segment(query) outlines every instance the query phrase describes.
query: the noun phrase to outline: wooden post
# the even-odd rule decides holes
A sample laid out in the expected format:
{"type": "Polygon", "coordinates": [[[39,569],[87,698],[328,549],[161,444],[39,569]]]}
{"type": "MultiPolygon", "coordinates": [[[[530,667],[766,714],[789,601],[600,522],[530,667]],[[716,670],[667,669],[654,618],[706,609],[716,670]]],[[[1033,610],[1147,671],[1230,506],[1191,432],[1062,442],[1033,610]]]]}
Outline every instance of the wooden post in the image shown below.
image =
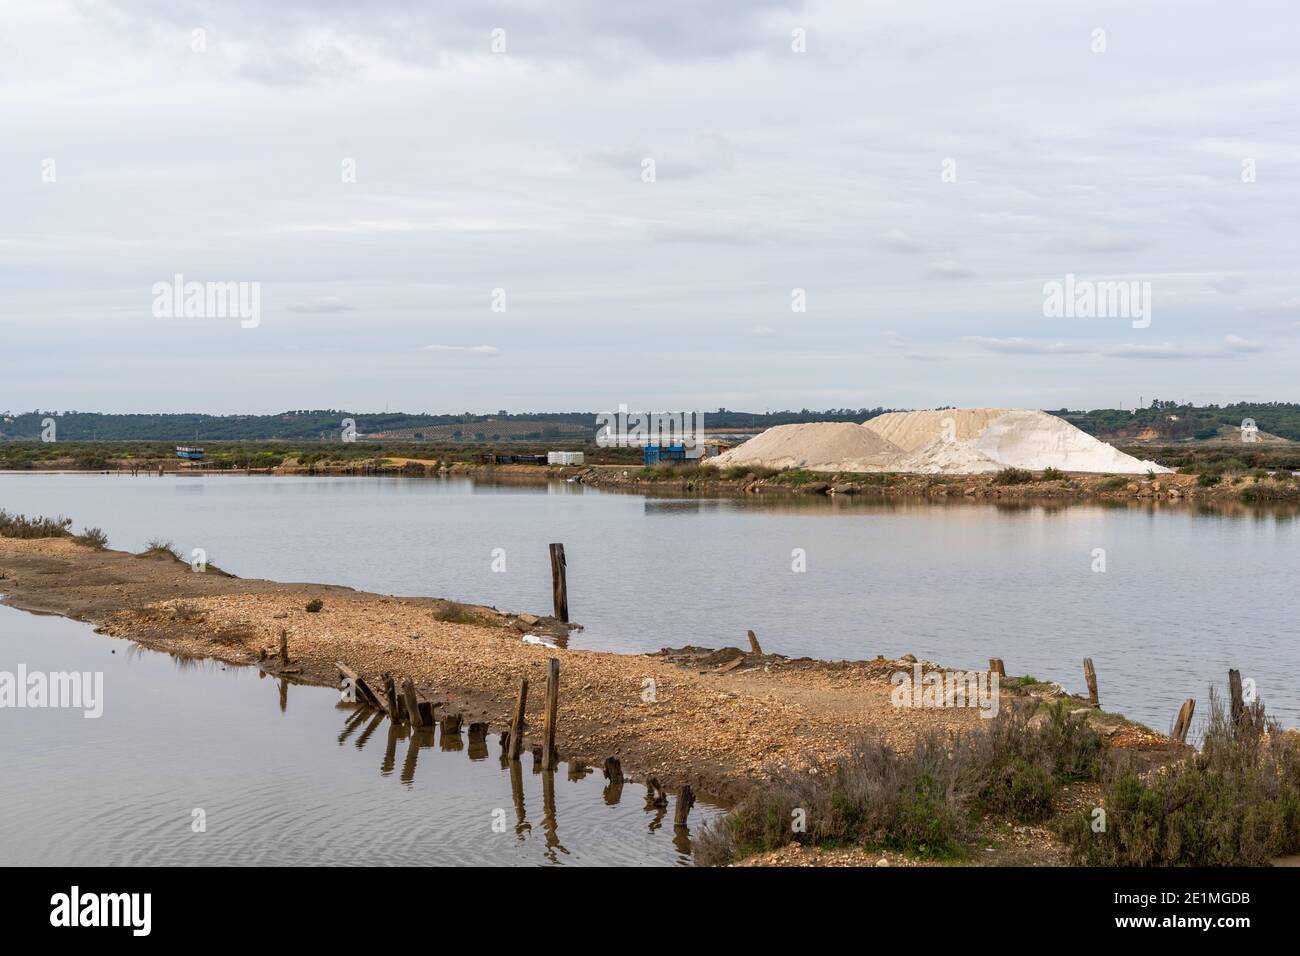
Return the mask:
{"type": "Polygon", "coordinates": [[[603,772],[605,778],[615,785],[622,784],[623,780],[623,775],[621,769],[621,763],[617,757],[610,756],[604,761],[603,772]]]}
{"type": "Polygon", "coordinates": [[[524,722],[528,688],[528,679],[524,677],[521,682],[509,733],[509,760],[518,761],[522,750],[524,722]]]}
{"type": "Polygon", "coordinates": [[[567,623],[569,619],[569,615],[567,595],[567,579],[566,574],[567,566],[563,543],[552,543],[549,545],[553,580],[553,593],[554,615],[558,620],[567,623]]]}
{"type": "Polygon", "coordinates": [[[747,634],[750,644],[752,653],[761,656],[763,652],[754,631],[748,629],[747,634]]]}
{"type": "Polygon", "coordinates": [[[1087,683],[1089,694],[1089,705],[1094,708],[1099,708],[1099,702],[1096,673],[1092,658],[1085,658],[1083,662],[1085,677],[1087,683]]]}
{"type": "Polygon", "coordinates": [[[1240,672],[1235,669],[1229,669],[1230,715],[1234,730],[1239,730],[1243,722],[1245,711],[1242,682],[1240,672]]]}
{"type": "Polygon", "coordinates": [[[695,801],[695,797],[690,785],[683,785],[678,794],[674,818],[674,827],[679,828],[685,827],[689,812],[695,801]]]}
{"type": "Polygon", "coordinates": [[[1182,705],[1177,716],[1172,735],[1173,739],[1185,745],[1196,703],[1195,699],[1187,699],[1182,705]]]}
{"type": "Polygon", "coordinates": [[[287,629],[281,629],[280,636],[280,657],[282,666],[287,666],[289,662],[287,635],[287,629]]]}
{"type": "Polygon", "coordinates": [[[544,736],[542,765],[544,770],[554,770],[559,763],[555,743],[559,690],[560,664],[558,658],[550,658],[548,664],[544,722],[544,736]]]}
{"type": "Polygon", "coordinates": [[[420,709],[413,682],[408,678],[403,680],[402,694],[407,714],[413,728],[421,728],[423,724],[423,716],[420,709]]]}
{"type": "Polygon", "coordinates": [[[396,721],[400,720],[400,712],[394,680],[390,673],[385,672],[382,676],[383,680],[383,689],[385,697],[385,708],[391,720],[396,721]]]}
{"type": "Polygon", "coordinates": [[[442,719],[442,728],[444,736],[449,735],[459,735],[462,723],[462,714],[458,713],[453,713],[446,716],[442,719]]]}
{"type": "Polygon", "coordinates": [[[999,658],[989,658],[989,670],[991,674],[994,673],[998,674],[1000,678],[1005,678],[1006,674],[1003,660],[999,658]]]}

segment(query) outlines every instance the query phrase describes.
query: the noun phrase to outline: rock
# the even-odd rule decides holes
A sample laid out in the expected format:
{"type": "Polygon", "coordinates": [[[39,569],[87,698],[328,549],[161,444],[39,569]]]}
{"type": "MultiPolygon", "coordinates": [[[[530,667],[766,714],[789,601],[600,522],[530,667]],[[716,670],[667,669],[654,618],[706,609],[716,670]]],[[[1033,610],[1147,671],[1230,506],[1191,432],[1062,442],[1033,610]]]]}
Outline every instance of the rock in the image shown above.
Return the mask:
{"type": "Polygon", "coordinates": [[[891,865],[888,859],[882,856],[875,864],[875,866],[880,867],[887,867],[891,865]]]}
{"type": "Polygon", "coordinates": [[[284,619],[288,617],[288,613],[286,611],[282,611],[274,614],[272,619],[284,619]]]}
{"type": "Polygon", "coordinates": [[[915,663],[918,659],[913,655],[909,653],[902,656],[899,660],[904,661],[911,663],[915,663]]]}
{"type": "Polygon", "coordinates": [[[527,626],[533,626],[539,623],[541,619],[537,616],[529,613],[519,614],[519,620],[527,626]]]}

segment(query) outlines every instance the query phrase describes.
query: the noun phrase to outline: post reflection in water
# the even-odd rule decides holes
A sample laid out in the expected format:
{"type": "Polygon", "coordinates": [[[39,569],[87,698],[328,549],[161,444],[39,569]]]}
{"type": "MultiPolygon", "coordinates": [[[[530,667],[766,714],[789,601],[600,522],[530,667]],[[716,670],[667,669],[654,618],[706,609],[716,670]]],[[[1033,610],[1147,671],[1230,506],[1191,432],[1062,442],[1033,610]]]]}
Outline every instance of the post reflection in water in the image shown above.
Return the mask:
{"type": "MultiPolygon", "coordinates": [[[[257,863],[292,866],[340,863],[422,865],[690,865],[689,845],[664,820],[663,807],[642,807],[634,786],[625,797],[618,758],[604,758],[604,780],[580,762],[544,774],[538,753],[531,769],[508,752],[479,714],[464,714],[466,735],[447,712],[441,732],[422,711],[419,728],[355,701],[274,667],[242,667],[160,652],[99,634],[85,623],[0,607],[0,671],[25,664],[48,671],[103,670],[114,701],[110,720],[85,721],[73,711],[15,709],[6,713],[0,748],[0,843],[6,861],[16,865],[103,866],[203,866],[257,863]],[[176,840],[177,807],[219,807],[208,819],[208,838],[176,840]]],[[[689,820],[697,827],[712,823],[722,808],[707,802],[689,820]]]]}
{"type": "MultiPolygon", "coordinates": [[[[413,789],[420,751],[454,753],[467,750],[459,731],[459,720],[441,720],[436,727],[412,728],[404,722],[387,722],[385,747],[380,764],[381,777],[393,776],[398,741],[408,741],[398,780],[408,789],[413,789]]],[[[542,802],[541,829],[544,839],[543,858],[556,865],[572,854],[560,837],[556,771],[542,769],[539,748],[532,748],[532,773],[541,777],[542,802]]],[[[508,735],[502,734],[496,742],[499,769],[508,775],[515,819],[513,831],[519,844],[527,841],[535,829],[528,818],[523,761],[508,759],[508,735]]],[[[352,740],[356,749],[361,750],[384,721],[387,715],[361,704],[339,703],[344,721],[336,740],[340,747],[352,740]]],[[[662,830],[669,810],[670,796],[655,778],[647,779],[644,809],[650,834],[662,830]]],[[[602,805],[617,808],[622,802],[625,781],[616,761],[612,759],[606,763],[605,782],[600,790],[602,805]]],[[[491,755],[486,722],[470,723],[467,755],[471,763],[480,763],[491,755]]],[[[672,846],[683,859],[689,859],[693,851],[688,825],[673,826],[672,846]]],[[[595,769],[576,759],[567,760],[566,781],[581,784],[590,777],[595,769]]],[[[281,699],[285,699],[284,682],[279,682],[281,699]]]]}

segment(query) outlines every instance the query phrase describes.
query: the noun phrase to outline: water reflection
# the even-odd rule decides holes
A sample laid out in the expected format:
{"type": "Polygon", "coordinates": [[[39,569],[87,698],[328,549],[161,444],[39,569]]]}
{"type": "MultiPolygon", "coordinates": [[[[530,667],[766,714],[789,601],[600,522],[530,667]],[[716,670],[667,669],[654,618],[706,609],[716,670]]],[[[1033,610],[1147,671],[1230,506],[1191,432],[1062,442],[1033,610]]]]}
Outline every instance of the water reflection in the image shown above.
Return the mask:
{"type": "MultiPolygon", "coordinates": [[[[406,722],[389,720],[385,714],[363,703],[337,703],[344,722],[336,738],[340,747],[352,739],[357,750],[362,750],[381,724],[386,725],[385,744],[379,766],[379,777],[392,778],[396,765],[398,745],[406,741],[399,780],[408,790],[414,786],[421,751],[466,752],[459,719],[438,721],[434,726],[415,728],[406,722]]],[[[469,724],[467,756],[472,763],[488,760],[495,745],[499,769],[508,776],[514,813],[513,832],[521,843],[531,835],[535,827],[529,818],[522,761],[509,759],[505,734],[490,744],[487,723],[476,722],[469,724]]],[[[544,846],[543,857],[555,865],[571,855],[560,836],[560,817],[556,796],[557,770],[543,769],[538,751],[532,749],[532,773],[541,776],[542,798],[540,825],[544,846]]],[[[647,782],[643,808],[648,833],[663,829],[671,801],[669,793],[653,778],[647,782]]],[[[607,764],[601,798],[603,805],[616,808],[622,802],[625,784],[618,762],[612,758],[613,769],[607,764]]],[[[690,825],[674,825],[672,844],[683,862],[689,860],[693,853],[690,825]]],[[[571,758],[566,765],[565,777],[569,783],[581,784],[595,772],[594,768],[571,758]]],[[[282,695],[286,681],[279,681],[282,695]]]]}

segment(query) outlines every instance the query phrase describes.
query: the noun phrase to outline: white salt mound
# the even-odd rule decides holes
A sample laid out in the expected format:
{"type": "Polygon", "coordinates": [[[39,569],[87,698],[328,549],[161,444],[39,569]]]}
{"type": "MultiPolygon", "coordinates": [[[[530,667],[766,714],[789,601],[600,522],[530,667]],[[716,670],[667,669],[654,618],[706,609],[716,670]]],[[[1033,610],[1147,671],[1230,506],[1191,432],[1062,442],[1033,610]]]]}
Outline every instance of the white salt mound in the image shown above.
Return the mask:
{"type": "Polygon", "coordinates": [[[822,472],[897,472],[931,474],[981,474],[1013,467],[1038,472],[1050,467],[1069,472],[1122,474],[1169,473],[1169,469],[1122,453],[1059,418],[1040,411],[993,408],[972,408],[885,414],[860,425],[849,423],[793,424],[773,427],[707,463],[718,467],[757,466],[781,469],[798,468],[822,472]]]}
{"type": "Polygon", "coordinates": [[[1050,467],[1069,472],[1122,474],[1169,473],[1167,468],[1129,456],[1085,433],[1064,420],[1037,410],[977,409],[954,409],[933,411],[885,414],[864,424],[909,452],[898,461],[899,472],[972,474],[992,472],[1011,467],[1038,472],[1050,467]]]}
{"type": "Polygon", "coordinates": [[[810,423],[775,426],[706,463],[717,467],[756,466],[782,469],[795,468],[824,472],[876,472],[890,470],[902,452],[896,445],[856,423],[810,423]]]}

